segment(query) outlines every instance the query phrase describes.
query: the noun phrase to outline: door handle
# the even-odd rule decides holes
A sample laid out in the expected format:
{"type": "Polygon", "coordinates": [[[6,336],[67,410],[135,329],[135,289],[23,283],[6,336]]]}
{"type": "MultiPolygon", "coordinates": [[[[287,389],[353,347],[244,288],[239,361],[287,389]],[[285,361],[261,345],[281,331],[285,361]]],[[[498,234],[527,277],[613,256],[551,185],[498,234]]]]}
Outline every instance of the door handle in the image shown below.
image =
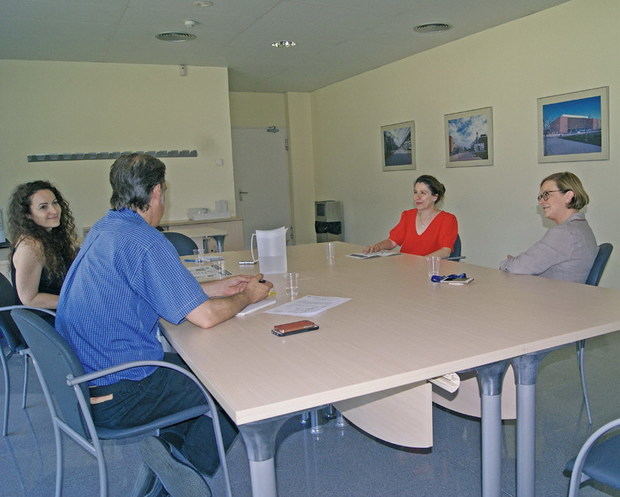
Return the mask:
{"type": "Polygon", "coordinates": [[[243,201],[243,195],[246,195],[250,192],[244,191],[239,190],[239,200],[242,201],[243,201]]]}

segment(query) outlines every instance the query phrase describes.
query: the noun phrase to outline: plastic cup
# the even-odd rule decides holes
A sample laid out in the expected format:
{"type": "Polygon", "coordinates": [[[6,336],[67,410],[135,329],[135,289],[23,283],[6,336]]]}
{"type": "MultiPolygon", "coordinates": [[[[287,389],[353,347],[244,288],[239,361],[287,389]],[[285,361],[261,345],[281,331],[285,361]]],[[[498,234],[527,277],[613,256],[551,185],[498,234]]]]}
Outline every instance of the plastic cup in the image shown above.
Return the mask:
{"type": "Polygon", "coordinates": [[[432,276],[440,274],[440,262],[441,258],[437,256],[430,256],[426,257],[428,277],[430,281],[432,276]]]}
{"type": "Polygon", "coordinates": [[[205,263],[205,256],[204,249],[202,248],[196,248],[198,249],[193,249],[193,254],[195,263],[201,265],[205,263]]]}
{"type": "Polygon", "coordinates": [[[285,290],[287,295],[292,298],[298,297],[299,289],[298,283],[299,277],[299,273],[295,272],[287,272],[285,278],[286,286],[285,290]]]}
{"type": "Polygon", "coordinates": [[[326,243],[325,244],[325,254],[328,264],[335,264],[336,244],[333,242],[328,242],[326,243]]]}

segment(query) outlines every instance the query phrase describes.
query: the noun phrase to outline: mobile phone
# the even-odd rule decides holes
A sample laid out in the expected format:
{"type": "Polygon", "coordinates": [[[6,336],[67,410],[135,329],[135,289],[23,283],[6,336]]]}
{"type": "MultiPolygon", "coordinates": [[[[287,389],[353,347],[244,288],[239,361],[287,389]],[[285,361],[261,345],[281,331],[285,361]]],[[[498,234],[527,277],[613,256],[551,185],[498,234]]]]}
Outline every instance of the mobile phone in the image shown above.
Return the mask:
{"type": "Polygon", "coordinates": [[[275,335],[282,337],[319,329],[319,326],[315,323],[311,321],[307,320],[302,320],[293,322],[276,325],[273,327],[272,332],[275,335]]]}
{"type": "Polygon", "coordinates": [[[241,265],[253,265],[257,263],[259,261],[255,260],[245,260],[237,262],[239,263],[237,264],[241,265]]]}

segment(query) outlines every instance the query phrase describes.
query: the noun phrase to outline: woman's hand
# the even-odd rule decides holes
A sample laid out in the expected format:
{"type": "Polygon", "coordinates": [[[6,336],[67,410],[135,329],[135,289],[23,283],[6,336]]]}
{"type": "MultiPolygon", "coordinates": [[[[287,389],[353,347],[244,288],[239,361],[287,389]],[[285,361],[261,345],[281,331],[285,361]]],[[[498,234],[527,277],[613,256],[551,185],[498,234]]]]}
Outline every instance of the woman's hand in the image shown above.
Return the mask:
{"type": "Polygon", "coordinates": [[[377,252],[383,250],[389,250],[393,249],[396,245],[396,243],[389,239],[386,239],[373,245],[368,246],[362,251],[365,253],[372,253],[377,252]]]}

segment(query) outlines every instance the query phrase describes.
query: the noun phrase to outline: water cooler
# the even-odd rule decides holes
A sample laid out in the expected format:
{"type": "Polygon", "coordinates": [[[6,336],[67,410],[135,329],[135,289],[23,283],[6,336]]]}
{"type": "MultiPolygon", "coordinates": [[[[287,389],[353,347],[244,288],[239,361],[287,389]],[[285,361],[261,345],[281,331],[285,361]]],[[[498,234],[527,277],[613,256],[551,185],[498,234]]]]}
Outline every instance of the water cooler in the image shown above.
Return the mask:
{"type": "Polygon", "coordinates": [[[342,202],[333,200],[315,201],[315,229],[317,242],[340,241],[344,240],[343,233],[343,223],[342,202]]]}

